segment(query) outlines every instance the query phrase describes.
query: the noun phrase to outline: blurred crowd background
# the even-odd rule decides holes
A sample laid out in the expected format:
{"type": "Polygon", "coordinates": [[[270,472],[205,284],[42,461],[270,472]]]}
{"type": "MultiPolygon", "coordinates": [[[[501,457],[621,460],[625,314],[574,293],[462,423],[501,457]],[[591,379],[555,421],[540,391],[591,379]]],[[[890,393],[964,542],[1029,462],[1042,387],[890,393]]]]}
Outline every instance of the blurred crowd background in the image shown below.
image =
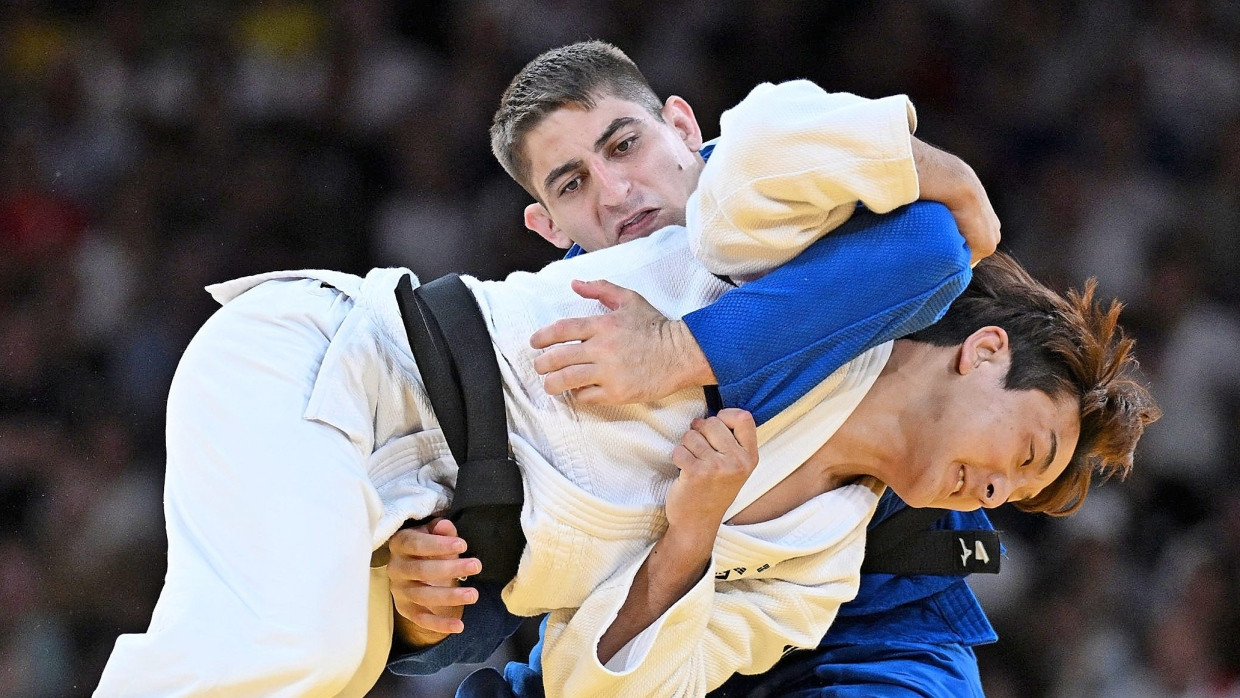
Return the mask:
{"type": "MultiPolygon", "coordinates": [[[[718,114],[759,82],[802,77],[867,96],[908,93],[920,110],[920,137],[959,153],[979,171],[1003,221],[1004,246],[1040,277],[1063,289],[1097,275],[1104,293],[1122,298],[1146,376],[1167,415],[1147,433],[1131,478],[1098,488],[1080,515],[1063,521],[997,511],[1009,550],[1001,576],[972,580],[1003,639],[978,651],[988,696],[1000,697],[1240,696],[1240,359],[1240,4],[1230,0],[947,0],[862,2],[694,0],[319,0],[115,2],[3,0],[0,4],[0,695],[36,698],[89,695],[118,633],[143,631],[165,572],[161,500],[165,392],[183,347],[214,307],[202,286],[253,272],[311,266],[362,272],[373,266],[404,265],[427,277],[454,270],[489,278],[536,267],[560,254],[520,225],[525,195],[490,158],[486,128],[503,87],[525,62],[546,48],[585,38],[604,38],[629,51],[661,94],[681,94],[693,105],[708,137],[717,134],[718,114]]],[[[449,696],[451,680],[419,683],[388,678],[374,696],[449,696]]]]}

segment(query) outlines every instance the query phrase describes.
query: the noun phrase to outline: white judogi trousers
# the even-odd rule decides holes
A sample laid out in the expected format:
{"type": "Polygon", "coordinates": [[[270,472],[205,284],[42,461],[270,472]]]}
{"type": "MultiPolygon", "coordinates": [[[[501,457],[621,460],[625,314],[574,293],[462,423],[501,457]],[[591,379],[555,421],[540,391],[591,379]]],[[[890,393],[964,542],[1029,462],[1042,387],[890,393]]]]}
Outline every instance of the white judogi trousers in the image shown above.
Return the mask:
{"type": "Polygon", "coordinates": [[[385,666],[392,633],[392,609],[385,568],[370,569],[371,530],[381,511],[379,496],[366,471],[366,457],[340,429],[302,417],[328,343],[354,304],[348,296],[310,279],[265,283],[231,302],[210,318],[187,348],[171,387],[168,405],[165,500],[170,570],[146,634],[120,636],[95,696],[145,696],[363,696],[385,666]],[[234,505],[221,512],[221,501],[234,505]]]}

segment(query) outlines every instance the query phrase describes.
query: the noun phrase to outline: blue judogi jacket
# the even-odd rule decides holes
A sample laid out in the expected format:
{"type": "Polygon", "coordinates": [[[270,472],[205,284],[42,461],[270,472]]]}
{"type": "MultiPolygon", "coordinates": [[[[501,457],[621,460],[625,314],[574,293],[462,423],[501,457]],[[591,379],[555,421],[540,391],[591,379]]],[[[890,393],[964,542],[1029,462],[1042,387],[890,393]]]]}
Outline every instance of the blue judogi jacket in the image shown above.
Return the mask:
{"type": "MultiPolygon", "coordinates": [[[[731,290],[713,304],[683,317],[715,371],[722,404],[749,409],[759,424],[771,418],[856,355],[883,342],[909,334],[936,321],[971,279],[968,251],[948,210],[939,204],[918,202],[881,217],[861,208],[847,223],[816,242],[795,258],[760,279],[731,290]]],[[[970,646],[998,639],[962,576],[863,574],[857,598],[843,606],[818,650],[794,653],[762,677],[737,677],[720,689],[719,695],[759,695],[775,688],[783,674],[841,685],[849,681],[865,681],[866,693],[816,693],[811,695],[876,695],[868,677],[871,670],[893,689],[922,691],[904,695],[982,695],[970,646]],[[849,666],[855,670],[822,678],[824,668],[841,670],[849,666]],[[886,661],[900,664],[878,670],[886,661]]],[[[465,631],[426,650],[394,657],[388,667],[397,674],[428,674],[452,663],[484,661],[522,622],[505,610],[497,588],[480,587],[480,601],[464,610],[465,631]]],[[[510,663],[502,691],[492,676],[465,683],[457,696],[505,695],[542,696],[539,643],[528,664],[510,663]]],[[[984,512],[950,513],[936,526],[957,529],[992,528],[984,512]]],[[[906,505],[888,491],[881,500],[871,528],[906,505]]],[[[902,695],[882,688],[877,695],[902,695]]]]}

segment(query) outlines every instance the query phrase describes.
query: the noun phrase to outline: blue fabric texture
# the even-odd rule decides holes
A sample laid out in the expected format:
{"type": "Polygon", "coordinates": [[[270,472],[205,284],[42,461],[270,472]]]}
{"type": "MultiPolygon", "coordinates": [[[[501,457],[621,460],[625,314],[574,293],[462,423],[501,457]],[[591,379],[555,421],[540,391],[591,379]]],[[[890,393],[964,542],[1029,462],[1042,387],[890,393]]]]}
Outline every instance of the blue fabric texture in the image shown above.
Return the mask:
{"type": "MultiPolygon", "coordinates": [[[[794,652],[762,676],[735,676],[710,695],[714,698],[779,696],[802,698],[838,698],[926,696],[983,697],[972,646],[997,641],[997,635],[963,576],[862,574],[858,597],[841,607],[836,619],[817,650],[794,652]]],[[[982,510],[971,512],[950,512],[933,527],[937,529],[990,529],[994,528],[982,510]]],[[[890,489],[882,496],[868,528],[874,527],[907,506],[890,489]]]]}
{"type": "Polygon", "coordinates": [[[718,380],[723,405],[748,409],[759,424],[769,420],[862,351],[925,327],[936,321],[971,280],[968,250],[947,207],[934,202],[916,202],[882,216],[860,208],[847,223],[814,243],[797,257],[754,282],[726,291],[716,302],[683,317],[710,362],[718,380]]]}
{"type": "MultiPolygon", "coordinates": [[[[539,628],[539,640],[532,649],[528,663],[510,662],[505,667],[504,675],[515,695],[524,698],[544,698],[545,694],[542,681],[541,653],[544,642],[547,620],[545,616],[539,628]]],[[[469,694],[458,691],[457,698],[478,698],[469,694]]]]}
{"type": "MultiPolygon", "coordinates": [[[[863,574],[857,598],[842,607],[824,643],[871,643],[876,636],[912,641],[957,642],[972,646],[997,641],[997,635],[963,577],[932,575],[901,576],[885,574],[863,574]],[[912,608],[919,604],[929,607],[924,609],[912,608]],[[892,622],[898,617],[904,618],[899,622],[892,622]]],[[[970,512],[950,512],[932,528],[951,530],[992,530],[993,526],[982,510],[970,512]]],[[[881,499],[868,528],[874,527],[907,505],[888,489],[881,499]]]]}

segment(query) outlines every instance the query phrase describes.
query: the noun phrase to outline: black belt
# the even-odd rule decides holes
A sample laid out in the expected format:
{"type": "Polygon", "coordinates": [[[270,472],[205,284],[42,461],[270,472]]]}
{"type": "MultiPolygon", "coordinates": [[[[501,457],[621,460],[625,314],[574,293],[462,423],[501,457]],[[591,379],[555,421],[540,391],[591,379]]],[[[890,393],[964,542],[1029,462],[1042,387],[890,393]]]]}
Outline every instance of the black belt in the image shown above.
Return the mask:
{"type": "Polygon", "coordinates": [[[414,289],[408,276],[403,276],[394,291],[413,354],[437,420],[458,467],[454,497],[447,515],[469,546],[470,553],[482,562],[482,571],[470,581],[504,584],[515,576],[525,541],[519,518],[525,495],[518,466],[509,456],[506,414],[500,373],[488,329],[474,297],[457,275],[451,274],[414,289]]]}
{"type": "Polygon", "coordinates": [[[1000,569],[1000,546],[998,530],[927,530],[945,514],[946,510],[929,508],[917,509],[909,507],[894,514],[867,532],[865,556],[861,569],[861,573],[880,573],[900,575],[930,574],[937,575],[966,575],[976,573],[998,573],[1000,569]]]}

